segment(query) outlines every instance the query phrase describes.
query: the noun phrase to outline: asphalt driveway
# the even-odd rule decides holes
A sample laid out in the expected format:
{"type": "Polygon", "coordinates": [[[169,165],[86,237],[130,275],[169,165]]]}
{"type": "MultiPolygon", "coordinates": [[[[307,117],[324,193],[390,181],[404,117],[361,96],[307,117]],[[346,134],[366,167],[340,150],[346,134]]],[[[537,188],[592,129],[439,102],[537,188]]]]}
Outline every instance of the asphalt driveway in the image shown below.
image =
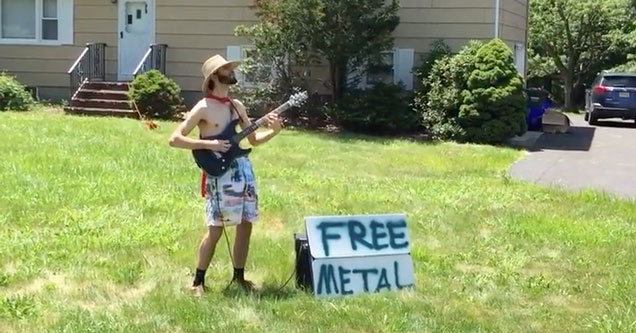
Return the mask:
{"type": "Polygon", "coordinates": [[[584,121],[582,116],[575,115],[571,117],[573,123],[570,134],[543,134],[525,158],[519,161],[511,167],[510,173],[513,178],[550,186],[557,186],[573,190],[588,189],[594,189],[610,193],[626,199],[636,200],[636,126],[633,121],[600,121],[599,126],[590,126],[584,121]]]}

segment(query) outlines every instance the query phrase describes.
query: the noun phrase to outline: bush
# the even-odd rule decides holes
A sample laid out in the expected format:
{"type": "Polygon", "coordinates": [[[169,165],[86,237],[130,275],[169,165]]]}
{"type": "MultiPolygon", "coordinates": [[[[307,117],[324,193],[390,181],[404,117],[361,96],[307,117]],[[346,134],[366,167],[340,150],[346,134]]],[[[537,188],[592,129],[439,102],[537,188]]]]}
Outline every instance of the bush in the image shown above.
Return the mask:
{"type": "Polygon", "coordinates": [[[468,88],[462,92],[461,97],[462,104],[459,115],[460,126],[466,130],[465,140],[472,142],[493,143],[500,143],[511,137],[525,133],[527,129],[526,124],[526,98],[523,88],[523,81],[514,64],[514,58],[511,50],[503,41],[496,39],[481,47],[476,56],[474,67],[468,79],[468,88]]]}
{"type": "Polygon", "coordinates": [[[27,111],[35,102],[32,96],[21,83],[13,77],[0,72],[0,111],[9,110],[27,111]]]}
{"type": "Polygon", "coordinates": [[[152,70],[135,77],[131,84],[131,89],[129,92],[129,97],[134,100],[142,114],[148,117],[164,118],[167,119],[174,117],[180,110],[184,108],[184,103],[179,86],[171,79],[167,77],[157,70],[152,70]]]}
{"type": "Polygon", "coordinates": [[[410,104],[412,97],[400,86],[393,84],[376,84],[374,87],[366,90],[354,90],[344,95],[338,107],[330,108],[329,114],[339,125],[348,130],[372,133],[391,134],[397,134],[412,131],[416,129],[421,125],[417,114],[412,108],[410,104]]]}
{"type": "Polygon", "coordinates": [[[419,82],[425,82],[427,79],[436,61],[450,55],[452,52],[451,48],[441,40],[436,40],[431,43],[431,49],[427,55],[422,57],[421,61],[421,65],[416,69],[415,69],[414,73],[419,82]]]}
{"type": "Polygon", "coordinates": [[[485,45],[479,42],[471,42],[456,56],[442,58],[435,63],[427,80],[428,92],[418,94],[416,101],[416,109],[421,112],[424,125],[434,139],[453,140],[464,142],[491,143],[499,143],[515,135],[523,134],[526,130],[525,107],[526,100],[521,76],[516,72],[512,52],[501,40],[494,40],[485,45]]]}
{"type": "Polygon", "coordinates": [[[416,94],[415,103],[415,108],[421,115],[423,124],[431,137],[440,140],[455,140],[460,141],[465,136],[465,132],[458,122],[461,94],[467,87],[467,81],[478,50],[484,45],[478,41],[472,41],[463,48],[456,56],[447,55],[437,60],[432,67],[428,78],[422,82],[425,88],[416,94]]]}

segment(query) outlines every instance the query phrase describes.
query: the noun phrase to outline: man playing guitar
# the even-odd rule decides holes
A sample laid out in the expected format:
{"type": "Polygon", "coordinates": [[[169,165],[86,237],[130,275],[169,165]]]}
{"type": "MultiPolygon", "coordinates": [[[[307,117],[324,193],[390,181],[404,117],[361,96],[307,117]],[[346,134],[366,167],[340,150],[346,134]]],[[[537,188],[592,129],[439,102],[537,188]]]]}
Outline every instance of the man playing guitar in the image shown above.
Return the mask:
{"type": "MultiPolygon", "coordinates": [[[[225,226],[237,226],[236,235],[232,255],[234,270],[233,281],[246,290],[254,290],[254,284],[244,278],[244,269],[247,258],[252,227],[258,216],[258,194],[251,163],[247,156],[241,156],[232,162],[228,171],[220,176],[214,178],[203,171],[202,186],[202,194],[205,198],[205,221],[208,229],[199,246],[196,274],[191,288],[194,296],[200,296],[205,290],[205,274],[225,226]]],[[[215,136],[222,132],[231,121],[240,118],[240,127],[245,128],[250,126],[251,122],[247,115],[245,107],[240,101],[227,97],[230,86],[237,83],[234,72],[241,62],[235,61],[226,61],[221,55],[214,55],[203,64],[202,71],[204,78],[202,89],[205,97],[196,104],[184,120],[173,132],[169,141],[170,146],[189,150],[204,149],[222,153],[229,149],[230,143],[224,140],[206,140],[187,138],[194,128],[198,126],[200,138],[215,136]]],[[[248,139],[252,146],[258,146],[268,141],[280,132],[281,124],[277,114],[271,112],[266,118],[269,131],[249,134],[248,139]]]]}

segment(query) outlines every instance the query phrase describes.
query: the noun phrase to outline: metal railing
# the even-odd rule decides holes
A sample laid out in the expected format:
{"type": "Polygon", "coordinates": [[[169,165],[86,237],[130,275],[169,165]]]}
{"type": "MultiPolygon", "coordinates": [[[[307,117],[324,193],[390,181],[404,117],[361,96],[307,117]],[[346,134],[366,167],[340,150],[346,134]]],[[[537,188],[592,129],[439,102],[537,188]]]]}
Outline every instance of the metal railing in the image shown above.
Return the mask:
{"type": "Polygon", "coordinates": [[[166,56],[167,44],[151,44],[149,48],[140,62],[134,71],[132,76],[136,76],[138,75],[154,69],[159,71],[165,75],[166,69],[166,56]]]}
{"type": "Polygon", "coordinates": [[[105,43],[87,43],[85,48],[81,54],[76,60],[68,71],[70,79],[70,101],[85,82],[97,80],[105,81],[105,43]]]}

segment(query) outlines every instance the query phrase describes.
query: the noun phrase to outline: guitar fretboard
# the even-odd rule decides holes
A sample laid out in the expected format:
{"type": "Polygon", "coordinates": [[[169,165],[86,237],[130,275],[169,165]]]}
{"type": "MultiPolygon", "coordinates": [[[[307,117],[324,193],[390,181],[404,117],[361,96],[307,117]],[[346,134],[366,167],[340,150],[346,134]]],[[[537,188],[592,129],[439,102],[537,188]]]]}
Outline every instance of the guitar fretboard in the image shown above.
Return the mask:
{"type": "Polygon", "coordinates": [[[290,103],[286,102],[274,110],[265,115],[254,122],[248,127],[239,133],[238,133],[233,137],[234,142],[238,142],[242,140],[251,134],[259,128],[266,124],[266,119],[267,115],[274,113],[276,114],[280,114],[284,112],[290,108],[290,103]]]}

